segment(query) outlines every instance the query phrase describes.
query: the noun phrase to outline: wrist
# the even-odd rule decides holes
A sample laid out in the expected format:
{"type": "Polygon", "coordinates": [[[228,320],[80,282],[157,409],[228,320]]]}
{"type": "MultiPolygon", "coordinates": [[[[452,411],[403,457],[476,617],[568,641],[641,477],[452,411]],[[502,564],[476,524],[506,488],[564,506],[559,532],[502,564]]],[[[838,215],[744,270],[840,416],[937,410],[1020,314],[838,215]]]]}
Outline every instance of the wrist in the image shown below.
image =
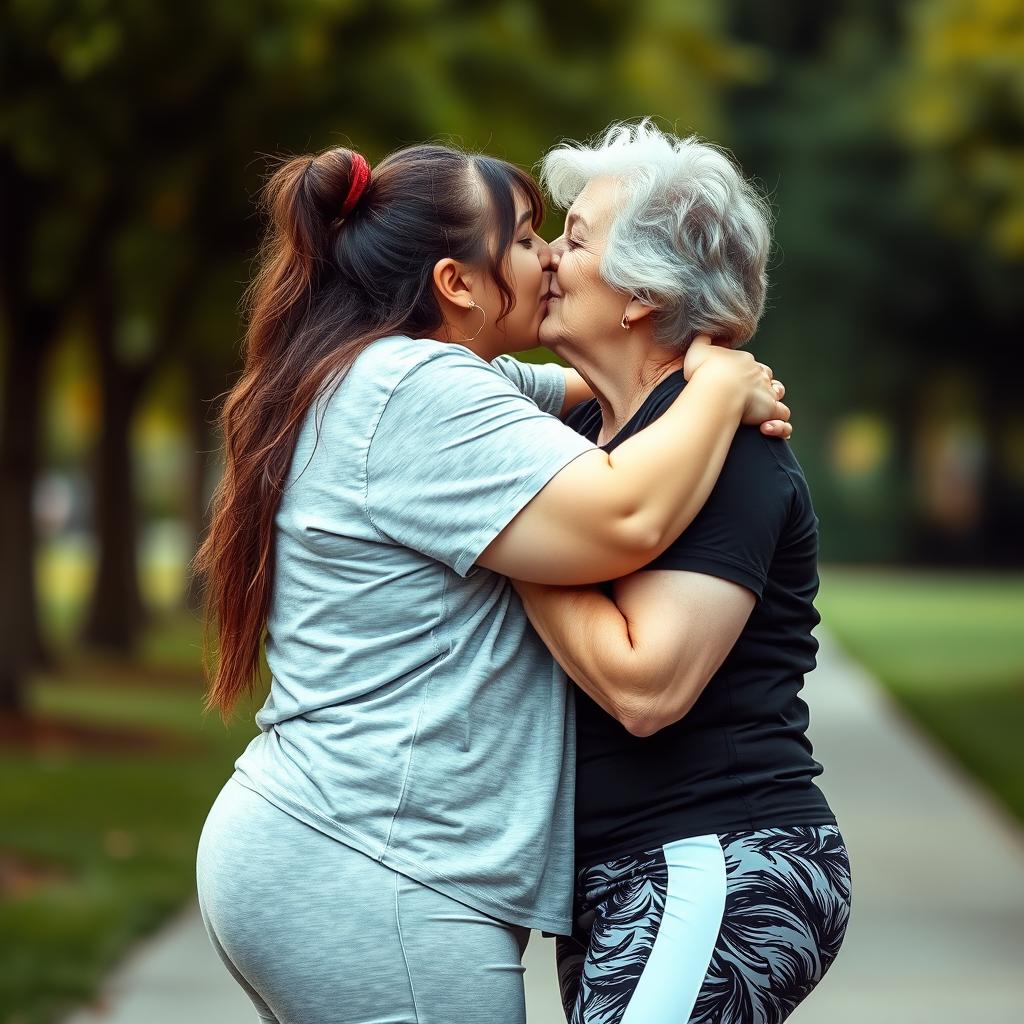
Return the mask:
{"type": "Polygon", "coordinates": [[[733,365],[725,361],[715,360],[708,360],[696,370],[688,386],[698,385],[698,390],[711,396],[715,402],[719,406],[738,423],[744,415],[749,399],[749,373],[740,374],[733,365]]]}

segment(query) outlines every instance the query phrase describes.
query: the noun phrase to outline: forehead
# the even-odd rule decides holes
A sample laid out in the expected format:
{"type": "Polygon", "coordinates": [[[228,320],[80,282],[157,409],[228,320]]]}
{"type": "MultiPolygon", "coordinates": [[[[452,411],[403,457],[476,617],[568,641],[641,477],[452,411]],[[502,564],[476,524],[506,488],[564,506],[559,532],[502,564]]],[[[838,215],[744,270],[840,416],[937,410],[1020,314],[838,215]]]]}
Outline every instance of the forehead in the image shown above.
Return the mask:
{"type": "Polygon", "coordinates": [[[513,189],[514,214],[518,224],[534,220],[534,213],[539,217],[543,217],[543,209],[536,210],[533,199],[517,184],[513,189]]]}
{"type": "Polygon", "coordinates": [[[517,185],[512,188],[514,207],[517,214],[532,208],[532,203],[530,199],[526,194],[522,188],[517,185]]]}
{"type": "Polygon", "coordinates": [[[599,176],[590,180],[572,204],[566,216],[583,218],[592,229],[599,230],[607,226],[614,211],[619,189],[619,180],[611,176],[599,176]]]}

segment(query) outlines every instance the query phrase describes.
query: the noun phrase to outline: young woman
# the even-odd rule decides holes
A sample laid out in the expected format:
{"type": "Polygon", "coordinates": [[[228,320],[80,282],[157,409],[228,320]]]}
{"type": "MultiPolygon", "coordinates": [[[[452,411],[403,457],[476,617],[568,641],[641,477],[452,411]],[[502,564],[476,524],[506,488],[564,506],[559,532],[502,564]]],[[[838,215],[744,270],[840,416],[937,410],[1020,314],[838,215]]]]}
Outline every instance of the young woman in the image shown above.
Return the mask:
{"type": "MultiPolygon", "coordinates": [[[[836,958],[846,930],[851,894],[847,852],[827,801],[813,781],[821,772],[806,736],[807,708],[798,694],[815,658],[817,522],[802,472],[788,445],[742,427],[709,499],[689,528],[654,560],[609,588],[518,584],[524,604],[540,635],[582,691],[577,700],[576,933],[557,944],[563,999],[572,1024],[780,1024],[811,991],[836,958]]],[[[567,422],[614,456],[663,417],[690,388],[682,372],[692,339],[704,332],[731,346],[751,337],[763,309],[770,234],[766,207],[724,154],[696,140],[674,138],[646,122],[612,129],[592,146],[564,145],[547,156],[543,173],[556,203],[569,208],[564,235],[553,246],[552,297],[540,338],[582,372],[597,396],[571,412],[567,422]]]]}
{"type": "Polygon", "coordinates": [[[659,554],[692,519],[709,493],[740,421],[786,436],[788,413],[764,371],[749,355],[696,347],[688,390],[658,422],[609,456],[555,418],[587,390],[558,367],[527,367],[496,357],[535,344],[549,289],[549,249],[537,235],[542,203],[534,181],[506,162],[420,145],[394,154],[372,171],[360,155],[341,148],[291,160],[274,173],[265,192],[272,223],[250,298],[244,372],[224,407],[225,472],[198,567],[207,580],[219,654],[208,701],[226,713],[254,679],[264,634],[272,684],[253,739],[211,811],[198,848],[198,887],[204,919],[218,954],[267,1022],[517,1022],[524,1018],[520,957],[530,927],[568,931],[572,888],[573,719],[565,678],[533,632],[504,573],[544,583],[584,583],[629,573],[659,554]]]}

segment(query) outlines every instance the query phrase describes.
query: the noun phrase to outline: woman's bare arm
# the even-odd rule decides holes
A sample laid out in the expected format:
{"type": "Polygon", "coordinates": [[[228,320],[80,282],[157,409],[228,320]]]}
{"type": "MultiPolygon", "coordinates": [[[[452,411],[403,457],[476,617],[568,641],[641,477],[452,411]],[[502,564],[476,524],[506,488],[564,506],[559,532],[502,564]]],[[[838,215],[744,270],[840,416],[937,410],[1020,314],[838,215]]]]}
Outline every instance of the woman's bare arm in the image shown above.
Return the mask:
{"type": "Polygon", "coordinates": [[[698,573],[670,570],[639,572],[616,582],[614,601],[596,587],[556,587],[514,581],[532,624],[566,672],[590,697],[634,735],[647,736],[682,718],[689,711],[740,635],[754,605],[754,594],[735,583],[698,573]]]}
{"type": "Polygon", "coordinates": [[[720,350],[706,357],[681,395],[660,418],[609,453],[594,448],[568,464],[524,507],[479,557],[480,565],[513,578],[548,584],[572,585],[622,577],[638,569],[658,555],[688,526],[708,497],[718,477],[736,431],[744,415],[758,423],[768,419],[789,420],[789,411],[777,397],[759,365],[746,353],[720,350]]]}

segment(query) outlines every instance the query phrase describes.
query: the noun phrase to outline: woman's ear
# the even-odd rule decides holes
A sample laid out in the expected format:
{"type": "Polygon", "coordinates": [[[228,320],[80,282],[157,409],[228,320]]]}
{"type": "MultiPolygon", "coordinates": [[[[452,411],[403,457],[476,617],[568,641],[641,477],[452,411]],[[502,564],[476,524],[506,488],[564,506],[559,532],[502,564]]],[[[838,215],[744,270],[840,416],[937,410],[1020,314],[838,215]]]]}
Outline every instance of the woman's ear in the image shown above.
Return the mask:
{"type": "Polygon", "coordinates": [[[624,314],[625,319],[631,324],[648,316],[654,311],[656,307],[645,303],[634,295],[630,300],[625,309],[624,314]]]}
{"type": "Polygon", "coordinates": [[[468,309],[473,299],[471,288],[474,276],[472,270],[453,258],[443,258],[436,263],[433,272],[433,281],[436,292],[443,305],[447,303],[458,306],[460,310],[468,309]]]}

